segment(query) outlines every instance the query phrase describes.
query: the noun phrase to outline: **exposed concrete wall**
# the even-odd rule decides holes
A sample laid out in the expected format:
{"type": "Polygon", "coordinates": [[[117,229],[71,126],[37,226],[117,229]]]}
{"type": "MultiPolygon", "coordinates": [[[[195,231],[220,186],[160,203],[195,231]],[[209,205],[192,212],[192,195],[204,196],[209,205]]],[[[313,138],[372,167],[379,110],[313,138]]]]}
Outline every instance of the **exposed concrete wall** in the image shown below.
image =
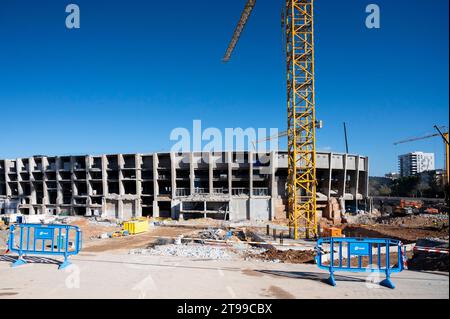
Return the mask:
{"type": "MultiPolygon", "coordinates": [[[[202,201],[228,203],[230,220],[272,220],[285,214],[287,169],[287,152],[274,152],[266,154],[222,152],[213,154],[191,153],[182,154],[166,153],[144,154],[120,154],[93,156],[34,157],[11,160],[0,160],[0,203],[3,203],[3,212],[10,211],[5,209],[5,203],[17,202],[17,209],[23,213],[34,214],[46,212],[59,214],[64,213],[85,215],[90,216],[100,214],[106,217],[124,219],[142,216],[144,211],[147,216],[160,217],[163,212],[171,218],[180,218],[180,205],[183,201],[197,199],[202,201]],[[268,164],[264,159],[271,159],[268,164]]],[[[345,201],[363,200],[368,197],[369,162],[367,157],[350,154],[317,153],[318,184],[318,200],[325,203],[331,198],[336,198],[345,205],[345,201]]]]}

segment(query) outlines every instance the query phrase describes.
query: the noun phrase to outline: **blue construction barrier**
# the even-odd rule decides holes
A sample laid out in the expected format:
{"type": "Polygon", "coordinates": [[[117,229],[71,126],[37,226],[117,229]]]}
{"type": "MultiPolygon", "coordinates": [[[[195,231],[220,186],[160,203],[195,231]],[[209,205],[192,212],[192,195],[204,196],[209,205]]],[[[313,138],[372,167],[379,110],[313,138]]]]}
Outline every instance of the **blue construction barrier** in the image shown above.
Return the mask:
{"type": "Polygon", "coordinates": [[[63,269],[70,265],[69,256],[77,255],[80,251],[82,247],[82,234],[80,229],[76,226],[64,225],[23,224],[11,225],[10,230],[8,244],[8,250],[19,255],[17,261],[12,264],[13,268],[27,263],[23,256],[32,255],[41,255],[60,256],[64,257],[64,261],[59,265],[59,269],[63,269]]]}
{"type": "Polygon", "coordinates": [[[386,274],[386,279],[380,282],[380,285],[393,289],[396,288],[391,280],[391,274],[403,271],[404,267],[403,261],[404,255],[401,242],[397,240],[385,239],[338,238],[322,238],[318,240],[316,251],[317,249],[316,262],[319,268],[330,272],[330,276],[327,281],[331,286],[336,286],[336,281],[334,275],[335,272],[359,272],[382,273],[386,274]],[[391,260],[391,247],[395,247],[395,260],[391,260]],[[329,260],[325,262],[323,256],[329,254],[329,260]],[[325,253],[324,246],[329,247],[329,253],[325,253]],[[357,261],[357,266],[352,265],[352,260],[357,261]],[[383,263],[382,257],[384,253],[385,259],[383,263]]]}

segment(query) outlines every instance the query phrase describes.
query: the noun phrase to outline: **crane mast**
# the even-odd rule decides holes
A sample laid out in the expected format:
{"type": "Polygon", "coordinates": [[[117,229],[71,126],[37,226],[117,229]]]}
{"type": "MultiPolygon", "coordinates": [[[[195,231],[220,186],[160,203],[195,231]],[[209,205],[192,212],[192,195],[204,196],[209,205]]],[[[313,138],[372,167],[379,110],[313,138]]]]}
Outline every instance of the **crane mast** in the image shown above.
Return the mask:
{"type": "MultiPolygon", "coordinates": [[[[286,40],[287,84],[288,140],[288,177],[287,184],[289,224],[292,238],[298,239],[301,235],[307,238],[318,237],[316,188],[317,184],[316,171],[316,128],[315,95],[314,41],[314,0],[286,0],[283,21],[286,40]]],[[[256,0],[248,0],[226,52],[223,61],[228,63],[246,24],[256,4],[256,0]]]]}
{"type": "Polygon", "coordinates": [[[317,217],[316,186],[317,182],[316,171],[316,129],[315,96],[314,39],[314,0],[286,0],[285,20],[287,75],[287,101],[288,123],[288,208],[291,230],[295,239],[299,238],[300,230],[304,230],[304,234],[306,238],[318,236],[317,217]]]}

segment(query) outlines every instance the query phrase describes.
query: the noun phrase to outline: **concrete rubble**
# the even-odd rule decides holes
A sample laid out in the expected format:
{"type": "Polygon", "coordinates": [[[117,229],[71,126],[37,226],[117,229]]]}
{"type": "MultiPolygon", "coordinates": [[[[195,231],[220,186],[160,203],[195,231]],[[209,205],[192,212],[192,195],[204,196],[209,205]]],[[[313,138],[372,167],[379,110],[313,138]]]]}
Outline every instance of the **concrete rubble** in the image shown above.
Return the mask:
{"type": "Polygon", "coordinates": [[[129,253],[133,255],[141,255],[162,256],[166,256],[185,257],[199,259],[222,260],[231,260],[237,257],[237,255],[227,249],[213,246],[206,245],[186,244],[188,245],[180,244],[182,245],[173,244],[171,245],[157,246],[151,249],[132,249],[129,253]]]}

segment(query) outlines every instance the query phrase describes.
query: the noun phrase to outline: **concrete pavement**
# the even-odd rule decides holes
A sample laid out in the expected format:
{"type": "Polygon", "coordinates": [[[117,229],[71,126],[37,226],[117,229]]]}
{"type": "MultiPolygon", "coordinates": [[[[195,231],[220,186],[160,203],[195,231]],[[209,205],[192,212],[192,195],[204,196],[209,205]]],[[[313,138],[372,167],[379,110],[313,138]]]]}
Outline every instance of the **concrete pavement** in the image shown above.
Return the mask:
{"type": "Polygon", "coordinates": [[[109,254],[93,254],[84,253],[72,259],[74,265],[64,270],[58,270],[56,264],[40,263],[53,261],[49,259],[32,258],[37,262],[14,269],[10,267],[11,256],[0,256],[0,298],[152,298],[210,299],[219,298],[227,299],[240,298],[334,298],[393,298],[397,299],[426,298],[449,299],[449,273],[427,273],[406,271],[392,277],[398,289],[392,290],[367,283],[367,274],[357,274],[343,273],[336,275],[337,287],[331,287],[321,281],[328,277],[327,273],[319,270],[313,265],[280,264],[240,260],[228,261],[195,260],[175,257],[137,256],[123,253],[109,254]]]}

